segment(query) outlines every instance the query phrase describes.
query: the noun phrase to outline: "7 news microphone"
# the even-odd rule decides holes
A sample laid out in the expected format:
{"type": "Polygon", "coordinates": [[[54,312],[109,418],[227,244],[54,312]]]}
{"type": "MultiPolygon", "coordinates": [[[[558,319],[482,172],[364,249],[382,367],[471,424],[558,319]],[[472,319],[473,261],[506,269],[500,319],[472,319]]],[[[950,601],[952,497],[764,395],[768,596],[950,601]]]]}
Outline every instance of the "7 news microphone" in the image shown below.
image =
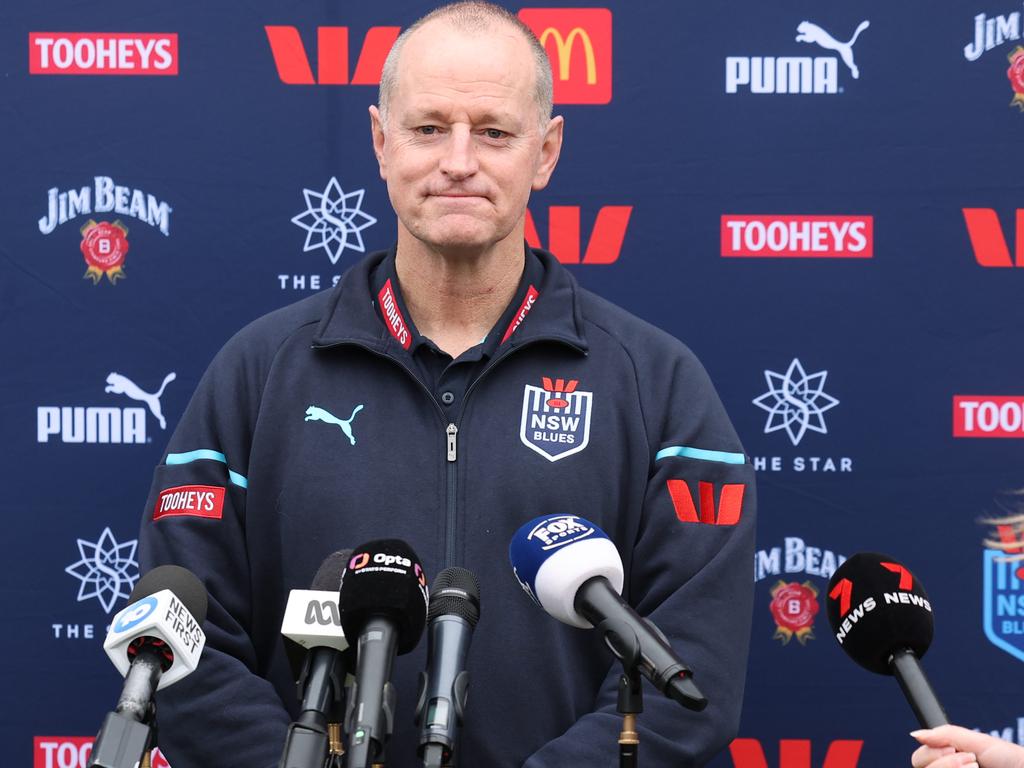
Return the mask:
{"type": "Polygon", "coordinates": [[[878,553],[858,553],[845,561],[833,575],[828,586],[828,619],[836,638],[843,650],[858,664],[875,673],[895,676],[921,727],[933,728],[950,722],[919,662],[932,642],[934,627],[932,609],[924,588],[908,569],[893,558],[878,553]]]}
{"type": "Polygon", "coordinates": [[[397,538],[370,541],[355,550],[343,574],[338,601],[341,625],[347,638],[357,650],[355,680],[346,701],[348,742],[346,757],[346,768],[365,768],[380,758],[393,727],[395,695],[390,679],[394,656],[410,652],[418,643],[425,625],[429,595],[426,578],[418,557],[409,545],[397,538]]]}
{"type": "Polygon", "coordinates": [[[442,571],[436,578],[431,588],[428,612],[428,659],[426,672],[421,673],[420,692],[416,710],[416,721],[420,726],[420,740],[418,752],[426,768],[439,768],[450,763],[455,747],[457,728],[464,716],[468,692],[469,675],[466,669],[466,661],[473,632],[479,618],[480,608],[480,593],[478,580],[472,572],[462,568],[451,567],[442,571]]]}
{"type": "Polygon", "coordinates": [[[688,709],[699,711],[706,707],[707,701],[692,679],[692,672],[679,658],[661,631],[650,621],[641,617],[620,596],[624,578],[622,561],[616,548],[605,532],[596,525],[578,516],[565,514],[536,518],[522,526],[513,536],[509,551],[513,571],[522,588],[545,611],[566,624],[582,628],[595,627],[602,631],[608,648],[628,666],[634,659],[637,668],[659,691],[688,709]]]}
{"type": "Polygon", "coordinates": [[[297,682],[300,711],[297,721],[290,724],[279,768],[324,768],[330,752],[340,753],[340,743],[331,744],[330,725],[341,721],[345,681],[350,665],[347,641],[341,627],[337,603],[342,574],[353,550],[343,550],[332,554],[323,561],[315,576],[310,590],[291,590],[286,606],[281,629],[290,663],[297,682]]]}
{"type": "Polygon", "coordinates": [[[205,635],[201,628],[207,609],[207,593],[199,579],[187,569],[167,564],[153,569],[139,580],[129,598],[129,605],[114,616],[103,647],[113,663],[126,679],[115,711],[108,714],[94,744],[88,765],[100,768],[137,768],[146,753],[153,748],[153,729],[155,714],[154,692],[176,682],[195,670],[205,643],[205,635]]]}

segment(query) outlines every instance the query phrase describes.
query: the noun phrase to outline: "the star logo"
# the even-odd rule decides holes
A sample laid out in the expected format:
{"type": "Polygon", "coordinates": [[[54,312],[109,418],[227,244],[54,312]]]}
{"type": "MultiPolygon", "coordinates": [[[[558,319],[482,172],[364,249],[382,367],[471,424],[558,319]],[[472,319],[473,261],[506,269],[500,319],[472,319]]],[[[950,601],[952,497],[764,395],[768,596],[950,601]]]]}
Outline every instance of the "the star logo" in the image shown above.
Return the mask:
{"type": "Polygon", "coordinates": [[[827,371],[807,374],[798,359],[794,359],[784,375],[770,370],[764,372],[769,389],[766,393],[756,398],[751,402],[769,413],[764,430],[766,434],[785,429],[794,446],[798,444],[808,430],[824,434],[828,434],[823,417],[824,412],[838,405],[839,401],[823,392],[827,371]]]}
{"type": "Polygon", "coordinates": [[[118,544],[108,526],[95,543],[79,538],[77,544],[81,559],[66,568],[65,572],[77,578],[81,582],[77,599],[79,603],[95,596],[109,615],[118,598],[128,598],[139,576],[138,565],[136,558],[137,539],[118,544]]]}
{"type": "Polygon", "coordinates": [[[333,176],[322,193],[309,189],[303,189],[307,210],[290,220],[307,232],[304,253],[321,248],[325,250],[333,264],[337,263],[343,251],[348,248],[361,253],[365,251],[361,231],[376,223],[377,219],[360,210],[365,190],[361,189],[346,194],[333,176]]]}

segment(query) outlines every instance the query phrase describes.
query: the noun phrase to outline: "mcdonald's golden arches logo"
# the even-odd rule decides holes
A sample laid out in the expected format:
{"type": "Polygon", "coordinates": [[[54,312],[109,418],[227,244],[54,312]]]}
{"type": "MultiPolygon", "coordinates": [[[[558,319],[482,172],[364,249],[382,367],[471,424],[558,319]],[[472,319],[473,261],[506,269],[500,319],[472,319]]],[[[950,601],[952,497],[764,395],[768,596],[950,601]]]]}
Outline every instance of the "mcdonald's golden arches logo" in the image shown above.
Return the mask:
{"type": "Polygon", "coordinates": [[[612,99],[612,12],[606,8],[527,8],[519,11],[519,18],[532,29],[546,50],[552,67],[555,104],[608,104],[612,99]]]}

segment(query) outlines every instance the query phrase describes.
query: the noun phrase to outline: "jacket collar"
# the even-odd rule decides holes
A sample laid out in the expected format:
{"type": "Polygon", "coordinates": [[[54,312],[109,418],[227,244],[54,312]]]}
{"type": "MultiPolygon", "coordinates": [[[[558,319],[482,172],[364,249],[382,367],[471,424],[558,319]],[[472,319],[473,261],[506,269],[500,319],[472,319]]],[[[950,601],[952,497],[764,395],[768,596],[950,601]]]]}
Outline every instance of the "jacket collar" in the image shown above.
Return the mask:
{"type": "MultiPolygon", "coordinates": [[[[382,311],[381,299],[372,284],[373,275],[382,261],[395,255],[393,249],[370,254],[347,271],[334,289],[329,301],[327,311],[317,328],[312,341],[314,347],[325,347],[348,343],[357,344],[386,355],[407,354],[405,349],[386,324],[386,313],[382,311]]],[[[538,260],[542,276],[539,285],[535,286],[537,296],[524,315],[521,311],[527,304],[527,292],[518,292],[512,301],[516,311],[506,339],[501,346],[514,347],[541,340],[562,342],[586,354],[588,347],[584,334],[580,304],[579,288],[573,276],[547,251],[526,247],[526,257],[538,260]],[[514,323],[520,316],[522,321],[513,329],[514,323]]]]}

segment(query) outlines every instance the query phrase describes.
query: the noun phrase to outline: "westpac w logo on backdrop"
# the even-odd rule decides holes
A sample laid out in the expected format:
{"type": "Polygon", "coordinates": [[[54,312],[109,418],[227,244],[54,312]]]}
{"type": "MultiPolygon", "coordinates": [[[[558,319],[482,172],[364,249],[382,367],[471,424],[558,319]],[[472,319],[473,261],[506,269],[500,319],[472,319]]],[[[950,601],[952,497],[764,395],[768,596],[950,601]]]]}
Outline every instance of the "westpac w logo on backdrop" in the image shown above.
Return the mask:
{"type": "Polygon", "coordinates": [[[527,447],[553,462],[584,450],[589,442],[593,393],[577,390],[578,381],[542,377],[542,387],[525,385],[520,432],[521,440],[527,447]]]}

